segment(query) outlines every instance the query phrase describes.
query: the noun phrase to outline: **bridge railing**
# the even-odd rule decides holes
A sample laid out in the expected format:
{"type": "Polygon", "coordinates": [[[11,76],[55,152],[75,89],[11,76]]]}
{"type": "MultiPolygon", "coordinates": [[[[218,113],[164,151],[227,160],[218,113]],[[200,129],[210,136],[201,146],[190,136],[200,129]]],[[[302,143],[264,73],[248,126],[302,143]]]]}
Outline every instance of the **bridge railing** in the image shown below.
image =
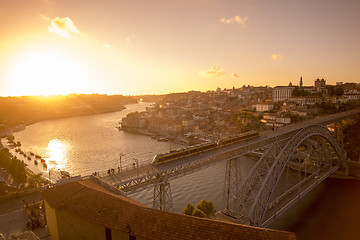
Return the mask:
{"type": "Polygon", "coordinates": [[[93,175],[94,175],[101,178],[101,177],[105,177],[110,175],[117,174],[125,173],[131,171],[143,170],[145,168],[150,168],[153,166],[149,163],[140,163],[142,164],[130,165],[126,166],[121,168],[120,167],[110,168],[106,170],[97,171],[92,174],[93,175]]]}

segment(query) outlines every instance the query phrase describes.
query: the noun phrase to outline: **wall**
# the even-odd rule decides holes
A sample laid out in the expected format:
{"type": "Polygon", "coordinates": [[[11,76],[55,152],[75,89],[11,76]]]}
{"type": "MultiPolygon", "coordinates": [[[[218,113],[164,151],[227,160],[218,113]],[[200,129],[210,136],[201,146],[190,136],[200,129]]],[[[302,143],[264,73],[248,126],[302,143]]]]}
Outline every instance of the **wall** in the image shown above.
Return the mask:
{"type": "MultiPolygon", "coordinates": [[[[57,212],[59,232],[59,240],[78,239],[83,239],[92,240],[90,239],[98,240],[105,239],[105,226],[83,220],[83,219],[72,216],[64,212],[58,211],[57,212]]],[[[121,232],[117,230],[112,230],[112,239],[125,240],[129,239],[127,232],[121,232]]]]}
{"type": "Polygon", "coordinates": [[[58,228],[57,223],[57,218],[55,209],[51,208],[49,204],[44,199],[45,210],[46,218],[48,229],[48,231],[54,240],[59,240],[58,228]]]}
{"type": "Polygon", "coordinates": [[[360,164],[359,162],[347,161],[349,168],[349,176],[353,177],[360,178],[360,164]]]}

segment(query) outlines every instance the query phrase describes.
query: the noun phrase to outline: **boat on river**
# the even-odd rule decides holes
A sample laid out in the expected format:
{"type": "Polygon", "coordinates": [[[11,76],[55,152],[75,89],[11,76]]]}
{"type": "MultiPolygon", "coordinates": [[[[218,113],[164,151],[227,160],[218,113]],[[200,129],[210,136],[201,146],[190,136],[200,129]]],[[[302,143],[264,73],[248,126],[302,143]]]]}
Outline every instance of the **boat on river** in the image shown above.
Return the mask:
{"type": "Polygon", "coordinates": [[[69,178],[70,177],[70,173],[66,171],[61,170],[60,173],[62,178],[69,178]]]}

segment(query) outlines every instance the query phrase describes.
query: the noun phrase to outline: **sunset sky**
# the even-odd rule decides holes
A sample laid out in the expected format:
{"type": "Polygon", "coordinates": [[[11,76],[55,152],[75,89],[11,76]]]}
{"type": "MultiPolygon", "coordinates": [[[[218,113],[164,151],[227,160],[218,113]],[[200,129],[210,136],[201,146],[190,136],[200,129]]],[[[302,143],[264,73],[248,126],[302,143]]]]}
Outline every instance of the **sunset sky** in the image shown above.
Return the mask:
{"type": "Polygon", "coordinates": [[[214,90],[218,87],[225,88],[239,87],[243,85],[266,86],[287,85],[290,81],[294,84],[298,84],[299,78],[303,77],[304,85],[313,85],[315,78],[325,78],[328,84],[339,82],[360,82],[360,0],[354,0],[146,0],[104,0],[100,1],[84,0],[0,0],[0,96],[65,94],[73,93],[134,94],[156,94],[194,90],[206,91],[214,90]]]}

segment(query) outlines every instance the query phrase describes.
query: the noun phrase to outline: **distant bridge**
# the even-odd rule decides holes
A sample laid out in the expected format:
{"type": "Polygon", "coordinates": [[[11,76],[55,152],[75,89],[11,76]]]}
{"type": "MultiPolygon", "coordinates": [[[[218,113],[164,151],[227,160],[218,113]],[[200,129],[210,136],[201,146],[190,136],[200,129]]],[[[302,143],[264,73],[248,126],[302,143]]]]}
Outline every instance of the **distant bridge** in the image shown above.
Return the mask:
{"type": "Polygon", "coordinates": [[[207,167],[220,161],[227,161],[225,176],[225,190],[226,208],[224,214],[232,217],[245,224],[264,227],[268,225],[308,192],[333,173],[347,175],[348,170],[342,144],[342,136],[343,120],[360,116],[360,109],[346,112],[330,115],[279,128],[273,131],[260,132],[260,137],[225,146],[156,166],[150,165],[151,159],[147,165],[121,171],[116,171],[97,175],[101,180],[116,187],[124,192],[129,193],[139,191],[150,186],[154,186],[153,208],[169,211],[172,207],[172,201],[170,185],[169,181],[207,167]],[[247,176],[241,176],[241,164],[238,157],[255,152],[261,157],[247,176]]]}

